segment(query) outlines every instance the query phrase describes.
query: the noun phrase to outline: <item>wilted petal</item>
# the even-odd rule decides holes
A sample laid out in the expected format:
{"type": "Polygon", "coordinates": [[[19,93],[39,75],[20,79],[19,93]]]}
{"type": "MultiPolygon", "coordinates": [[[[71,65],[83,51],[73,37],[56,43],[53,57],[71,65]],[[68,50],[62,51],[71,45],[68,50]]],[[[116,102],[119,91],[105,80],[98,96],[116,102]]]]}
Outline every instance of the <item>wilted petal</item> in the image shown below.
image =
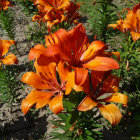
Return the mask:
{"type": "Polygon", "coordinates": [[[49,104],[50,110],[56,114],[57,114],[63,111],[64,110],[62,101],[63,99],[63,94],[61,94],[63,93],[59,94],[50,101],[49,104]]]}
{"type": "Polygon", "coordinates": [[[93,108],[98,105],[98,103],[93,101],[89,96],[86,96],[81,102],[78,107],[77,109],[80,111],[87,111],[93,108]]]}
{"type": "Polygon", "coordinates": [[[48,104],[52,96],[52,94],[48,92],[38,91],[39,90],[34,90],[30,92],[27,96],[22,102],[21,107],[23,113],[26,114],[35,103],[36,105],[37,110],[39,108],[41,108],[47,104],[48,104]]]}
{"type": "Polygon", "coordinates": [[[102,105],[98,106],[99,109],[101,113],[104,117],[106,119],[112,124],[110,125],[117,125],[120,121],[122,117],[121,113],[117,106],[113,104],[108,104],[110,105],[102,105]]]}
{"type": "Polygon", "coordinates": [[[94,59],[83,65],[83,67],[93,70],[100,71],[106,71],[114,69],[119,69],[119,65],[116,61],[116,60],[111,58],[105,57],[95,57],[94,59]]]}
{"type": "Polygon", "coordinates": [[[37,89],[45,89],[49,88],[47,83],[44,83],[44,82],[38,74],[33,72],[29,72],[25,73],[22,77],[21,81],[37,89]]]}

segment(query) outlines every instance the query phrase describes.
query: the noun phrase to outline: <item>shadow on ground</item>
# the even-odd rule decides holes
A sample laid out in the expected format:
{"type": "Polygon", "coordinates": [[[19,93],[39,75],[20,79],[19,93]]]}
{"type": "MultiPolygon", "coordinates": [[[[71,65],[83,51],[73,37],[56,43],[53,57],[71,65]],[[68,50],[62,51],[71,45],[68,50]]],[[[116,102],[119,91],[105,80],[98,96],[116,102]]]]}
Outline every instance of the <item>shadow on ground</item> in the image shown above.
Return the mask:
{"type": "Polygon", "coordinates": [[[38,140],[42,138],[43,138],[43,137],[47,131],[47,126],[48,124],[46,117],[47,119],[46,115],[44,115],[38,118],[33,118],[32,114],[30,113],[29,113],[24,117],[25,116],[18,117],[18,120],[14,122],[12,123],[14,124],[8,124],[4,126],[6,127],[2,128],[1,127],[0,134],[0,139],[3,140],[38,140]]]}

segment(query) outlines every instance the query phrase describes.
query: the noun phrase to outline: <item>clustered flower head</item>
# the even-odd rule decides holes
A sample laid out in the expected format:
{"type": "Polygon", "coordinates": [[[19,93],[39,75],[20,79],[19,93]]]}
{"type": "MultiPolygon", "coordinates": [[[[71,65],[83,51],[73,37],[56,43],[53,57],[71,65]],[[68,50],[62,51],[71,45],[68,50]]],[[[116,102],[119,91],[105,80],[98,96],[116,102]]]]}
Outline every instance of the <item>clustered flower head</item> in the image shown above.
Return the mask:
{"type": "Polygon", "coordinates": [[[10,1],[6,0],[0,0],[0,10],[7,10],[9,6],[10,8],[12,5],[10,1]]]}
{"type": "Polygon", "coordinates": [[[75,4],[75,3],[68,0],[31,0],[35,3],[33,4],[36,5],[38,9],[38,14],[33,16],[33,21],[36,21],[40,23],[42,22],[47,23],[47,27],[50,28],[55,25],[63,22],[64,21],[65,21],[71,24],[74,22],[74,23],[78,23],[77,22],[76,20],[80,18],[80,14],[76,11],[80,8],[80,3],[75,4]]]}
{"type": "Polygon", "coordinates": [[[17,59],[15,55],[11,53],[12,54],[7,54],[9,55],[5,56],[8,52],[10,48],[10,46],[15,44],[15,41],[13,40],[1,40],[0,38],[0,62],[1,60],[0,65],[1,68],[1,62],[6,65],[18,64],[17,63],[17,59]]]}
{"type": "Polygon", "coordinates": [[[87,111],[95,107],[99,108],[101,114],[113,125],[117,125],[120,121],[122,116],[120,111],[116,104],[106,104],[109,102],[122,103],[125,107],[127,104],[127,96],[123,94],[118,92],[119,82],[119,78],[111,74],[111,69],[118,69],[119,65],[115,59],[109,58],[113,54],[117,54],[119,59],[118,53],[113,53],[105,52],[107,46],[103,42],[99,41],[94,41],[90,44],[86,35],[84,26],[82,24],[78,24],[76,27],[69,31],[63,30],[65,29],[60,29],[54,33],[46,36],[46,47],[40,44],[36,45],[35,47],[30,50],[29,57],[30,60],[35,60],[34,65],[37,72],[28,72],[23,75],[22,80],[25,83],[33,87],[34,88],[22,102],[22,105],[21,105],[23,113],[26,114],[33,105],[36,104],[36,108],[40,108],[48,104],[51,110],[56,114],[64,111],[63,102],[63,98],[71,93],[72,89],[78,92],[82,90],[85,94],[85,98],[81,102],[77,108],[77,110],[82,111],[87,111]],[[90,78],[88,77],[90,72],[90,78]],[[92,88],[89,87],[92,86],[92,88]]]}
{"type": "Polygon", "coordinates": [[[131,35],[133,40],[136,41],[139,39],[140,39],[140,3],[134,7],[133,8],[132,10],[129,8],[124,9],[123,12],[127,10],[126,18],[124,19],[120,18],[117,22],[116,24],[111,24],[107,27],[113,27],[115,29],[119,30],[124,33],[127,33],[129,31],[131,35]]]}

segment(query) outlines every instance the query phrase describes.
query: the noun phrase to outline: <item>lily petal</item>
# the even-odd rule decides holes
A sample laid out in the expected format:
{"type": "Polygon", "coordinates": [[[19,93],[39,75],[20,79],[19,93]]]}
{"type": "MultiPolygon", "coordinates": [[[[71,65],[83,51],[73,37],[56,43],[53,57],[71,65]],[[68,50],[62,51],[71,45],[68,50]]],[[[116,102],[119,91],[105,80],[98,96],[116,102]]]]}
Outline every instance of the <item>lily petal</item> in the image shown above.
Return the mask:
{"type": "Polygon", "coordinates": [[[66,85],[65,84],[66,88],[65,91],[65,95],[71,94],[70,93],[72,89],[73,89],[78,92],[79,91],[84,91],[84,88],[81,86],[76,85],[75,82],[75,72],[73,71],[69,73],[68,73],[66,85]]]}
{"type": "Polygon", "coordinates": [[[38,91],[39,90],[34,90],[30,92],[26,98],[22,101],[21,108],[23,113],[24,113],[25,115],[36,102],[36,107],[37,109],[41,108],[47,104],[48,104],[52,96],[52,94],[48,92],[38,91]]]}
{"type": "Polygon", "coordinates": [[[46,49],[43,45],[39,44],[37,45],[33,48],[31,48],[31,49],[28,56],[30,61],[31,60],[38,58],[40,55],[45,54],[47,47],[46,49]]]}
{"type": "Polygon", "coordinates": [[[50,64],[51,63],[55,61],[56,60],[54,60],[50,57],[45,56],[47,55],[42,55],[42,53],[37,59],[37,64],[41,66],[45,66],[50,64]]]}
{"type": "Polygon", "coordinates": [[[53,10],[53,8],[58,10],[61,9],[68,7],[70,5],[69,0],[58,0],[54,1],[50,0],[37,0],[33,3],[36,5],[39,4],[44,6],[45,7],[45,11],[49,11],[48,12],[52,10],[53,10]]]}
{"type": "Polygon", "coordinates": [[[136,41],[139,39],[140,39],[140,33],[135,32],[131,31],[130,34],[131,32],[132,38],[135,42],[136,41]]]}
{"type": "Polygon", "coordinates": [[[47,57],[51,57],[55,60],[59,60],[58,61],[60,60],[64,60],[69,61],[70,59],[67,55],[66,53],[65,55],[64,51],[63,53],[61,49],[58,45],[55,45],[48,47],[47,50],[45,54],[47,57]]]}
{"type": "MultiPolygon", "coordinates": [[[[59,43],[59,41],[56,35],[56,33],[52,33],[54,34],[46,35],[45,38],[45,45],[48,47],[52,45],[55,45],[59,43]]],[[[59,31],[58,29],[57,33],[59,31]]]]}
{"type": "Polygon", "coordinates": [[[25,73],[22,77],[21,81],[37,89],[48,89],[49,87],[47,83],[44,83],[44,82],[38,74],[33,72],[29,72],[25,73]]]}
{"type": "Polygon", "coordinates": [[[88,47],[88,48],[83,54],[80,59],[82,61],[88,61],[95,57],[96,56],[104,52],[105,48],[107,48],[107,47],[103,42],[99,41],[93,41],[88,47]]]}
{"type": "Polygon", "coordinates": [[[78,107],[77,109],[80,111],[87,111],[93,108],[98,105],[98,103],[94,101],[88,96],[86,96],[81,102],[78,107]]]}
{"type": "Polygon", "coordinates": [[[67,33],[67,31],[63,29],[59,29],[56,33],[55,31],[55,34],[59,42],[59,44],[61,48],[61,50],[65,52],[65,55],[66,53],[69,58],[71,55],[71,51],[72,45],[71,47],[72,43],[71,37],[69,33],[68,31],[67,33]]]}
{"type": "Polygon", "coordinates": [[[71,37],[70,40],[71,41],[70,45],[71,45],[70,47],[72,50],[76,58],[76,59],[80,60],[80,58],[85,50],[87,49],[88,41],[88,39],[85,32],[85,28],[80,22],[76,27],[69,31],[69,36],[71,37]]]}
{"type": "Polygon", "coordinates": [[[87,68],[91,70],[102,71],[106,71],[114,69],[119,69],[119,65],[116,61],[116,60],[111,58],[105,57],[95,57],[94,59],[83,65],[83,67],[87,68]]]}
{"type": "Polygon", "coordinates": [[[63,94],[61,94],[63,93],[59,94],[50,101],[49,104],[50,110],[56,114],[57,114],[63,111],[64,110],[62,101],[63,99],[63,94]]]}
{"type": "Polygon", "coordinates": [[[0,47],[0,52],[1,54],[0,55],[1,57],[5,55],[5,53],[6,55],[9,50],[10,46],[15,44],[16,42],[13,40],[1,40],[0,47]]]}
{"type": "Polygon", "coordinates": [[[128,96],[124,94],[118,93],[114,93],[116,94],[113,94],[110,96],[104,99],[102,99],[106,102],[114,102],[124,104],[122,105],[127,106],[128,98],[128,96]]]}
{"type": "Polygon", "coordinates": [[[68,79],[68,73],[70,73],[70,71],[68,67],[65,67],[65,65],[61,60],[58,65],[57,70],[59,74],[61,80],[61,84],[62,82],[66,82],[68,79]]]}
{"type": "Polygon", "coordinates": [[[34,64],[36,71],[36,72],[42,76],[44,76],[40,78],[44,79],[42,78],[45,77],[46,79],[50,79],[49,78],[57,80],[56,77],[56,63],[54,62],[52,62],[47,65],[38,65],[37,61],[36,60],[34,64]]]}
{"type": "Polygon", "coordinates": [[[88,70],[82,68],[74,67],[75,73],[75,82],[77,85],[81,85],[84,84],[85,80],[87,79],[88,71],[88,70]]]}
{"type": "Polygon", "coordinates": [[[2,58],[0,59],[4,64],[9,65],[17,64],[18,62],[17,58],[14,54],[10,54],[8,55],[4,58],[2,58]]]}
{"type": "Polygon", "coordinates": [[[110,105],[102,105],[98,106],[99,109],[101,113],[104,117],[106,119],[112,124],[110,125],[117,125],[120,121],[122,117],[121,113],[117,106],[113,104],[108,104],[110,105]]]}

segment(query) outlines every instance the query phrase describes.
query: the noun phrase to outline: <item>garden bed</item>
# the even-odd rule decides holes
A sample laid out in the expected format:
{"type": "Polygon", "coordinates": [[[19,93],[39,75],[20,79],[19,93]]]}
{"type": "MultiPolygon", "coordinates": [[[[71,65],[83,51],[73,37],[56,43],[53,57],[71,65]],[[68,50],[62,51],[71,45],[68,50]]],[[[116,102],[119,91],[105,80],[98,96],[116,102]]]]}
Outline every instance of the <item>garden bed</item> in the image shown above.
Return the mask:
{"type": "MultiPolygon", "coordinates": [[[[32,61],[29,61],[28,55],[30,51],[36,44],[44,42],[44,38],[41,38],[45,35],[48,34],[48,30],[43,29],[47,26],[39,27],[38,23],[32,22],[32,14],[27,12],[33,11],[31,10],[22,9],[27,7],[30,9],[32,5],[26,6],[14,0],[13,3],[13,7],[11,7],[12,14],[14,15],[14,40],[16,41],[16,45],[11,47],[11,51],[16,55],[18,59],[18,65],[7,66],[6,68],[12,71],[13,75],[16,75],[17,85],[15,83],[13,91],[16,91],[15,95],[13,95],[14,99],[10,102],[4,102],[0,101],[0,139],[5,140],[46,140],[50,138],[50,133],[53,129],[59,126],[52,124],[51,120],[55,121],[59,118],[51,112],[46,106],[38,110],[34,108],[29,111],[25,116],[21,110],[21,103],[24,98],[31,92],[32,88],[29,86],[20,82],[20,80],[24,73],[31,71],[35,71],[32,61]]],[[[131,64],[127,66],[120,64],[121,69],[125,68],[125,72],[127,68],[128,76],[124,71],[124,78],[120,84],[120,91],[125,93],[129,98],[128,108],[122,107],[121,105],[118,107],[123,108],[120,113],[123,113],[124,117],[119,125],[114,127],[110,126],[103,118],[95,123],[101,123],[102,127],[96,128],[97,134],[101,131],[103,136],[99,139],[108,140],[115,140],[119,139],[123,140],[134,139],[139,140],[139,135],[137,132],[134,136],[133,133],[136,129],[140,130],[139,123],[139,113],[132,115],[132,113],[138,110],[138,104],[140,107],[140,103],[139,101],[136,109],[132,108],[128,109],[130,106],[135,104],[135,99],[139,100],[140,96],[138,96],[139,90],[139,86],[136,91],[134,83],[129,83],[129,79],[135,81],[138,74],[135,72],[135,77],[130,76],[133,71],[131,71],[131,64]],[[136,123],[132,126],[131,127],[131,123],[136,123]],[[130,97],[129,93],[133,93],[130,97]],[[129,66],[130,68],[130,74],[129,71],[129,66]],[[135,125],[137,123],[139,125],[135,125]]],[[[81,17],[78,22],[82,23],[86,29],[86,33],[89,39],[90,43],[97,38],[105,42],[109,47],[108,51],[116,51],[125,49],[121,42],[126,37],[118,32],[114,32],[113,29],[108,31],[109,30],[99,31],[103,28],[96,27],[95,23],[92,25],[97,15],[92,15],[95,11],[91,9],[94,5],[94,1],[89,1],[93,4],[90,8],[89,5],[85,0],[81,1],[86,3],[81,5],[80,11],[81,17]],[[105,35],[103,37],[102,31],[105,35]],[[92,28],[97,28],[95,30],[92,28]]],[[[117,8],[116,13],[119,12],[127,6],[132,7],[137,2],[129,4],[129,2],[114,1],[118,7],[117,8]]],[[[3,40],[11,40],[4,32],[4,30],[1,30],[0,37],[3,40]]],[[[92,116],[100,117],[99,112],[95,108],[96,113],[92,116]]],[[[78,127],[76,134],[81,135],[79,128],[78,127]]],[[[134,66],[136,67],[135,71],[138,71],[139,67],[134,66]]],[[[74,26],[73,24],[69,29],[70,31],[74,26]]],[[[57,131],[63,134],[63,131],[59,130],[57,131]]],[[[117,74],[122,76],[118,70],[117,74]]],[[[75,121],[72,126],[76,127],[75,126],[75,121]]],[[[70,127],[69,130],[73,129],[75,128],[70,127]]],[[[136,85],[140,82],[136,81],[136,85]]],[[[100,20],[100,14],[98,20],[100,20]]],[[[122,56],[126,54],[122,54],[122,56]]],[[[80,0],[77,1],[80,2],[80,0]]]]}

